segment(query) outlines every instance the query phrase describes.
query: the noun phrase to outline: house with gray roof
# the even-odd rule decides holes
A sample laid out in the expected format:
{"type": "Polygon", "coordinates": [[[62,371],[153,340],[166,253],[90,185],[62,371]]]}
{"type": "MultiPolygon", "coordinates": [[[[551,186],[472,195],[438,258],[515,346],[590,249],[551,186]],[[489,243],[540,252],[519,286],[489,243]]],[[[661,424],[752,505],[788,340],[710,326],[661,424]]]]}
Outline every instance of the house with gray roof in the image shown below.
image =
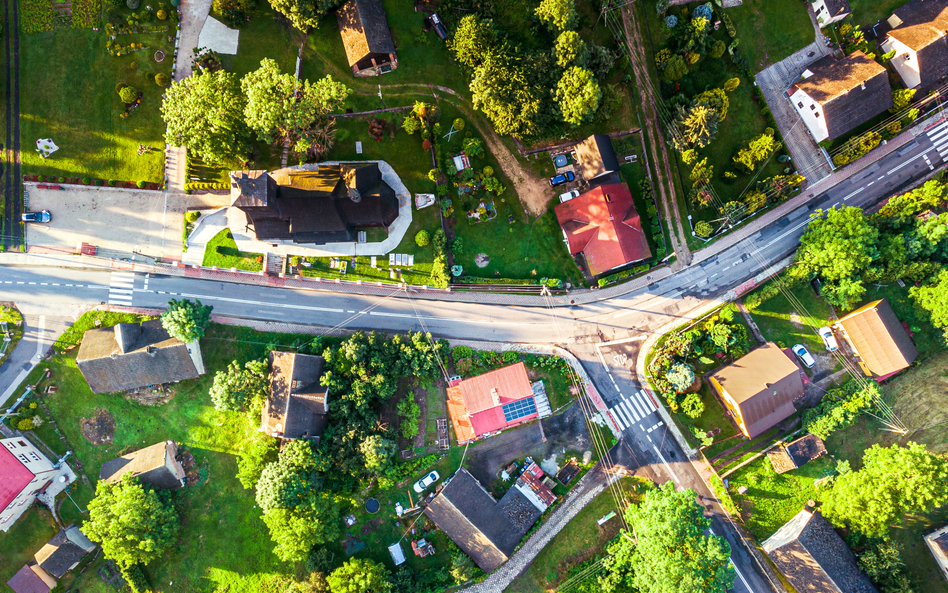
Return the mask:
{"type": "Polygon", "coordinates": [[[110,328],[92,329],[85,332],[76,358],[77,366],[94,393],[109,393],[125,391],[151,385],[157,385],[195,378],[205,373],[200,347],[197,341],[185,343],[169,335],[159,319],[136,323],[122,323],[110,328]]]}
{"type": "Polygon", "coordinates": [[[25,565],[7,581],[8,587],[15,593],[49,593],[57,584],[56,580],[47,574],[38,567],[35,562],[31,562],[25,565]]]}
{"type": "Polygon", "coordinates": [[[337,19],[348,62],[355,76],[373,76],[393,71],[398,65],[396,50],[387,22],[385,11],[380,0],[350,0],[337,10],[337,19]]]}
{"type": "Polygon", "coordinates": [[[816,142],[838,139],[891,107],[893,102],[886,69],[861,51],[856,51],[849,55],[838,59],[831,55],[823,57],[806,68],[798,81],[792,84],[786,92],[792,104],[816,142]]]}
{"type": "Polygon", "coordinates": [[[324,357],[288,352],[271,351],[269,361],[271,371],[270,380],[270,391],[262,409],[260,430],[271,436],[284,439],[308,439],[318,442],[327,426],[328,400],[328,389],[320,384],[325,362],[324,357]]]}
{"type": "Polygon", "coordinates": [[[948,75],[948,3],[944,0],[912,0],[895,10],[884,25],[890,27],[880,46],[884,52],[896,51],[890,63],[896,70],[907,88],[925,91],[933,88],[948,75]]]}
{"type": "Polygon", "coordinates": [[[168,440],[121,456],[103,464],[100,471],[99,480],[109,483],[113,483],[118,481],[128,474],[138,478],[142,484],[162,489],[173,490],[184,487],[186,476],[179,457],[176,442],[168,440]]]}
{"type": "Polygon", "coordinates": [[[584,180],[594,187],[607,183],[619,182],[616,176],[619,169],[619,163],[609,135],[596,134],[587,138],[575,146],[574,150],[577,163],[584,180]]]}
{"type": "Polygon", "coordinates": [[[61,578],[65,573],[76,567],[84,556],[94,550],[96,545],[89,540],[76,525],[61,530],[35,554],[34,558],[38,566],[47,573],[57,579],[61,578]]]}
{"type": "Polygon", "coordinates": [[[818,511],[804,509],[761,544],[764,550],[798,593],[878,593],[869,579],[858,567],[855,556],[842,539],[818,511]]]}

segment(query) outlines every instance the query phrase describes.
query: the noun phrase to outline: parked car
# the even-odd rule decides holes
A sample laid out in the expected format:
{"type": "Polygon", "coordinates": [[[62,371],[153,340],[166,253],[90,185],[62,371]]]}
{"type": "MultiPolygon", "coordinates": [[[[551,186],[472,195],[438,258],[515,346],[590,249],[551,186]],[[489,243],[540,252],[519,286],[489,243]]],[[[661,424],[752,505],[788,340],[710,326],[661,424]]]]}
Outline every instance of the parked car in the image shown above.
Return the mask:
{"type": "Polygon", "coordinates": [[[559,196],[559,202],[563,203],[568,201],[579,196],[579,190],[571,190],[564,193],[559,196]]]}
{"type": "Polygon", "coordinates": [[[441,20],[436,13],[432,13],[432,14],[429,18],[430,23],[438,37],[443,41],[447,39],[447,32],[445,26],[441,20]]]}
{"type": "Polygon", "coordinates": [[[805,347],[804,345],[800,344],[795,344],[791,349],[794,354],[798,356],[806,368],[812,368],[815,364],[815,360],[805,347]]]}
{"type": "Polygon", "coordinates": [[[824,326],[818,329],[818,333],[826,346],[827,350],[834,353],[838,348],[837,342],[831,328],[827,326],[824,326]]]}
{"type": "Polygon", "coordinates": [[[21,217],[22,222],[27,223],[49,223],[51,220],[51,215],[48,209],[43,211],[33,212],[27,212],[22,214],[21,217]]]}
{"type": "Polygon", "coordinates": [[[555,187],[561,185],[565,183],[574,181],[575,177],[572,171],[567,171],[566,173],[555,176],[550,178],[549,182],[551,187],[555,187]]]}
{"type": "Polygon", "coordinates": [[[437,471],[433,471],[419,480],[412,486],[415,492],[420,494],[426,489],[435,483],[440,477],[437,471]]]}

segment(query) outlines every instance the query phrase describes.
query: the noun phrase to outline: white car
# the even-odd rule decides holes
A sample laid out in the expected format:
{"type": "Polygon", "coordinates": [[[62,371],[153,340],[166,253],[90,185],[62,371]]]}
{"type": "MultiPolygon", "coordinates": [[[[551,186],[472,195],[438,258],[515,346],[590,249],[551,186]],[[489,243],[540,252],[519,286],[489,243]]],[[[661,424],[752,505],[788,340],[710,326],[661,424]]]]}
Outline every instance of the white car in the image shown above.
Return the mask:
{"type": "Polygon", "coordinates": [[[436,482],[437,482],[440,476],[437,471],[432,471],[427,475],[422,478],[416,482],[413,486],[414,491],[419,494],[436,482]]]}
{"type": "Polygon", "coordinates": [[[796,344],[791,349],[793,353],[799,357],[806,368],[812,368],[815,364],[815,360],[805,347],[801,344],[796,344]]]}
{"type": "Polygon", "coordinates": [[[826,346],[827,350],[830,352],[835,352],[838,348],[838,344],[831,328],[827,326],[824,326],[818,329],[818,333],[826,346]]]}
{"type": "Polygon", "coordinates": [[[562,204],[579,196],[579,191],[574,189],[564,193],[559,196],[559,200],[562,204]]]}

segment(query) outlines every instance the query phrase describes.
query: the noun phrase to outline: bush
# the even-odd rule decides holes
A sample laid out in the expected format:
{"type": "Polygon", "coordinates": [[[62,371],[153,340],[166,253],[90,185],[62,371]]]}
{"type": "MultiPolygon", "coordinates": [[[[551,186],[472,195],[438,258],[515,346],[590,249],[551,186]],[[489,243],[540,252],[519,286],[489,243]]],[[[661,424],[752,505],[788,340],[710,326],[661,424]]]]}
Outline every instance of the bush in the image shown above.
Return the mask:
{"type": "Polygon", "coordinates": [[[16,425],[17,429],[21,431],[26,431],[34,429],[34,425],[32,417],[24,417],[18,421],[16,425]]]}
{"type": "Polygon", "coordinates": [[[744,302],[745,307],[749,310],[756,310],[761,304],[779,294],[779,289],[776,282],[769,282],[756,291],[745,297],[744,302]]]}
{"type": "Polygon", "coordinates": [[[706,221],[699,221],[695,226],[695,232],[699,237],[704,238],[708,238],[713,232],[713,228],[711,224],[706,221]]]}
{"type": "Polygon", "coordinates": [[[462,376],[467,376],[471,371],[473,367],[473,361],[469,358],[465,358],[458,360],[455,364],[455,368],[457,373],[462,376]]]}
{"type": "Polygon", "coordinates": [[[463,131],[465,127],[465,120],[459,117],[454,120],[453,123],[455,130],[459,131],[463,131]]]}
{"type": "Polygon", "coordinates": [[[420,230],[415,236],[415,243],[420,247],[424,247],[430,244],[430,234],[425,230],[420,230]]]}
{"type": "Polygon", "coordinates": [[[505,364],[512,364],[517,362],[520,356],[518,352],[514,351],[505,351],[502,355],[502,359],[505,364]]]}
{"type": "MultiPolygon", "coordinates": [[[[121,567],[121,572],[129,587],[133,593],[144,593],[149,590],[149,584],[143,571],[140,565],[134,564],[128,567],[121,567]]],[[[138,0],[135,0],[137,6],[138,0]]]]}
{"type": "Polygon", "coordinates": [[[682,412],[690,418],[697,419],[703,414],[705,407],[700,395],[696,391],[687,395],[681,405],[682,412]]]}
{"type": "Polygon", "coordinates": [[[82,178],[82,183],[86,185],[92,184],[91,183],[91,178],[87,177],[83,177],[85,178],[82,178]]]}
{"type": "Polygon", "coordinates": [[[184,218],[187,223],[193,223],[198,220],[201,214],[199,211],[187,211],[184,218]]]}
{"type": "Polygon", "coordinates": [[[136,90],[132,87],[128,86],[124,86],[119,93],[120,98],[123,103],[128,104],[134,103],[138,99],[138,94],[136,90]]]}
{"type": "Polygon", "coordinates": [[[490,166],[485,166],[482,171],[482,175],[485,177],[491,177],[494,175],[494,171],[492,167],[490,166]]]}
{"type": "Polygon", "coordinates": [[[459,346],[452,348],[452,357],[455,362],[457,362],[465,358],[470,358],[473,354],[473,349],[467,346],[459,346]]]}
{"type": "Polygon", "coordinates": [[[116,84],[115,89],[116,94],[120,94],[122,90],[128,86],[123,81],[122,83],[121,81],[116,84]]]}
{"type": "Polygon", "coordinates": [[[218,182],[186,182],[185,187],[186,190],[216,190],[227,189],[230,187],[228,183],[218,182]]]}
{"type": "Polygon", "coordinates": [[[166,20],[168,17],[166,10],[161,9],[157,11],[156,15],[159,20],[166,20]]]}
{"type": "Polygon", "coordinates": [[[146,182],[141,180],[140,179],[137,183],[136,181],[136,186],[140,189],[141,189],[145,188],[146,182]]]}
{"type": "Polygon", "coordinates": [[[161,87],[167,87],[170,82],[170,79],[168,75],[163,73],[156,74],[154,79],[156,84],[161,87]]]}

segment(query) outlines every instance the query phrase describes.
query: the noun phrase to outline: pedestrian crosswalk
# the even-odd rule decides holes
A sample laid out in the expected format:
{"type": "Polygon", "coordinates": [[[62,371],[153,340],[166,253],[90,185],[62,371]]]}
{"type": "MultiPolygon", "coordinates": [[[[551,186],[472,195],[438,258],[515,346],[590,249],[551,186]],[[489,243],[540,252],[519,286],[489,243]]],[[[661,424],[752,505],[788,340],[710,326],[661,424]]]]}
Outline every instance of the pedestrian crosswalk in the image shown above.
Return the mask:
{"type": "Polygon", "coordinates": [[[644,390],[638,390],[631,398],[621,394],[621,401],[615,406],[609,409],[609,411],[622,431],[634,424],[639,422],[657,410],[651,399],[644,390]]]}
{"type": "Polygon", "coordinates": [[[926,133],[941,157],[943,161],[948,162],[948,120],[930,130],[926,133]]]}
{"type": "Polygon", "coordinates": [[[133,291],[136,274],[129,272],[123,272],[113,271],[110,278],[109,297],[108,303],[111,305],[131,306],[133,299],[133,291]]]}

